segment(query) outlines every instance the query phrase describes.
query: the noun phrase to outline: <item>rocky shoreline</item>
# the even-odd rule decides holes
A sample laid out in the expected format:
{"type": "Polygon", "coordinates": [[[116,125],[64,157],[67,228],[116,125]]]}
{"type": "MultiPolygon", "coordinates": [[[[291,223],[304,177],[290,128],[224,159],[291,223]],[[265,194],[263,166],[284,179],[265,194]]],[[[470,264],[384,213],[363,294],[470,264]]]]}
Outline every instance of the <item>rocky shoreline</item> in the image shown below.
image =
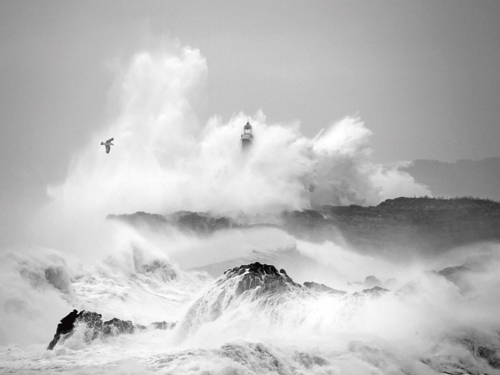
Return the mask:
{"type": "Polygon", "coordinates": [[[500,241],[500,203],[489,200],[469,198],[442,199],[438,198],[411,198],[401,197],[387,200],[376,206],[365,207],[356,205],[344,206],[323,206],[315,210],[287,211],[275,217],[240,218],[236,219],[204,213],[183,211],[168,215],[151,214],[140,212],[132,214],[108,215],[108,220],[119,220],[135,227],[144,226],[154,230],[165,230],[173,228],[198,236],[207,236],[221,230],[253,228],[257,226],[277,227],[298,238],[312,242],[334,241],[344,243],[353,249],[365,252],[375,252],[384,251],[388,257],[418,249],[424,254],[434,254],[446,251],[452,248],[482,241],[500,241]]]}

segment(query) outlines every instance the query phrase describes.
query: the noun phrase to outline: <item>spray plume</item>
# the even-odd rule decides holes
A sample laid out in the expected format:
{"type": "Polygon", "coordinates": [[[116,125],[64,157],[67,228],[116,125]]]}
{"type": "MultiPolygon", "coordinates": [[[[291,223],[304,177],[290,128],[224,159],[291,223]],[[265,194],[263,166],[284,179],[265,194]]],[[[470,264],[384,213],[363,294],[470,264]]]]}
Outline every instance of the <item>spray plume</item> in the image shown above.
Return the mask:
{"type": "Polygon", "coordinates": [[[176,46],[169,49],[138,53],[118,76],[114,91],[119,103],[119,115],[72,160],[66,180],[61,185],[49,187],[48,192],[53,201],[45,211],[66,221],[79,217],[89,220],[100,220],[108,214],[140,211],[166,213],[180,210],[209,211],[227,214],[242,211],[249,214],[277,213],[285,209],[302,209],[324,204],[376,204],[382,200],[400,195],[423,195],[430,194],[427,188],[418,184],[406,173],[398,170],[398,166],[385,166],[371,162],[370,132],[359,118],[345,118],[313,139],[303,136],[298,125],[269,124],[261,111],[250,117],[240,112],[224,124],[218,117],[213,117],[203,126],[198,122],[197,109],[202,101],[207,73],[206,61],[197,50],[187,47],[176,46]],[[251,121],[255,138],[254,146],[249,154],[242,154],[239,143],[240,132],[248,117],[251,121]],[[108,136],[114,136],[116,145],[111,155],[105,155],[97,145],[108,136]]]}

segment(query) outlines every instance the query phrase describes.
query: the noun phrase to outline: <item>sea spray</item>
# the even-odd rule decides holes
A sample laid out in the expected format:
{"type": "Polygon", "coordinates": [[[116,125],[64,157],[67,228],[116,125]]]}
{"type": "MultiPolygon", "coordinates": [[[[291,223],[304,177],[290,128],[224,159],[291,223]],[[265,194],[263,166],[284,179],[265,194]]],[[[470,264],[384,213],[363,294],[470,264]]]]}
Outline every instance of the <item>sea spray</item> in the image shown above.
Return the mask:
{"type": "Polygon", "coordinates": [[[270,123],[261,110],[252,115],[237,112],[227,123],[215,116],[202,125],[197,117],[197,109],[206,84],[207,62],[198,50],[177,45],[151,52],[138,52],[118,75],[113,93],[117,98],[119,114],[74,155],[64,182],[50,186],[48,191],[52,201],[37,217],[35,233],[46,242],[59,247],[63,233],[75,236],[92,231],[94,236],[104,218],[110,213],[132,213],[138,211],[163,214],[184,210],[232,215],[239,212],[262,215],[326,204],[373,204],[401,194],[418,196],[431,194],[426,187],[416,183],[408,174],[399,170],[397,165],[386,166],[371,161],[370,131],[360,118],[348,117],[331,124],[319,137],[309,138],[300,133],[300,123],[288,124],[270,123]],[[252,123],[255,143],[249,153],[242,153],[239,141],[242,130],[248,120],[252,123]],[[98,147],[100,140],[115,137],[113,153],[106,154],[98,147]]]}

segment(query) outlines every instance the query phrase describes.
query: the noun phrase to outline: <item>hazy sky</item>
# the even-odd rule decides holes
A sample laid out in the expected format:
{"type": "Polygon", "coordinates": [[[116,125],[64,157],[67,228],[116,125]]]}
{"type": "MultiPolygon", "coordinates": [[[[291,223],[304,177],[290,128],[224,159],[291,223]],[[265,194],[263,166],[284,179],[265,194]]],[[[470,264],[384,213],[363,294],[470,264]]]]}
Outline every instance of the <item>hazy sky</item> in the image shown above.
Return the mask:
{"type": "Polygon", "coordinates": [[[224,120],[241,111],[251,115],[261,108],[269,122],[285,123],[300,120],[303,134],[310,136],[347,115],[359,115],[373,133],[374,161],[386,162],[417,159],[436,159],[447,162],[465,158],[478,159],[500,155],[500,1],[446,1],[409,1],[293,1],[233,1],[103,1],[40,1],[2,0],[0,4],[0,184],[3,236],[7,235],[8,227],[45,196],[44,185],[63,180],[72,154],[87,144],[93,132],[103,128],[115,114],[108,101],[114,78],[113,67],[128,61],[133,54],[149,46],[152,40],[163,36],[198,49],[207,60],[208,74],[206,104],[198,114],[202,125],[210,116],[219,115],[224,120]]]}

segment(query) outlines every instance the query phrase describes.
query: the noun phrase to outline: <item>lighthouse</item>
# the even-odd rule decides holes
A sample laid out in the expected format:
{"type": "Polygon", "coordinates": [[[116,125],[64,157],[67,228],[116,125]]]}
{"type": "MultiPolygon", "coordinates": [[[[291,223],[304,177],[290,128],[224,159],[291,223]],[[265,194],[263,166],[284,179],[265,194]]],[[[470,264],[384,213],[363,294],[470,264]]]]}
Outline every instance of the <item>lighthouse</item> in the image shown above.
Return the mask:
{"type": "Polygon", "coordinates": [[[247,122],[243,129],[243,133],[241,136],[241,146],[243,151],[248,150],[251,146],[253,142],[252,127],[249,122],[248,120],[247,122]]]}

